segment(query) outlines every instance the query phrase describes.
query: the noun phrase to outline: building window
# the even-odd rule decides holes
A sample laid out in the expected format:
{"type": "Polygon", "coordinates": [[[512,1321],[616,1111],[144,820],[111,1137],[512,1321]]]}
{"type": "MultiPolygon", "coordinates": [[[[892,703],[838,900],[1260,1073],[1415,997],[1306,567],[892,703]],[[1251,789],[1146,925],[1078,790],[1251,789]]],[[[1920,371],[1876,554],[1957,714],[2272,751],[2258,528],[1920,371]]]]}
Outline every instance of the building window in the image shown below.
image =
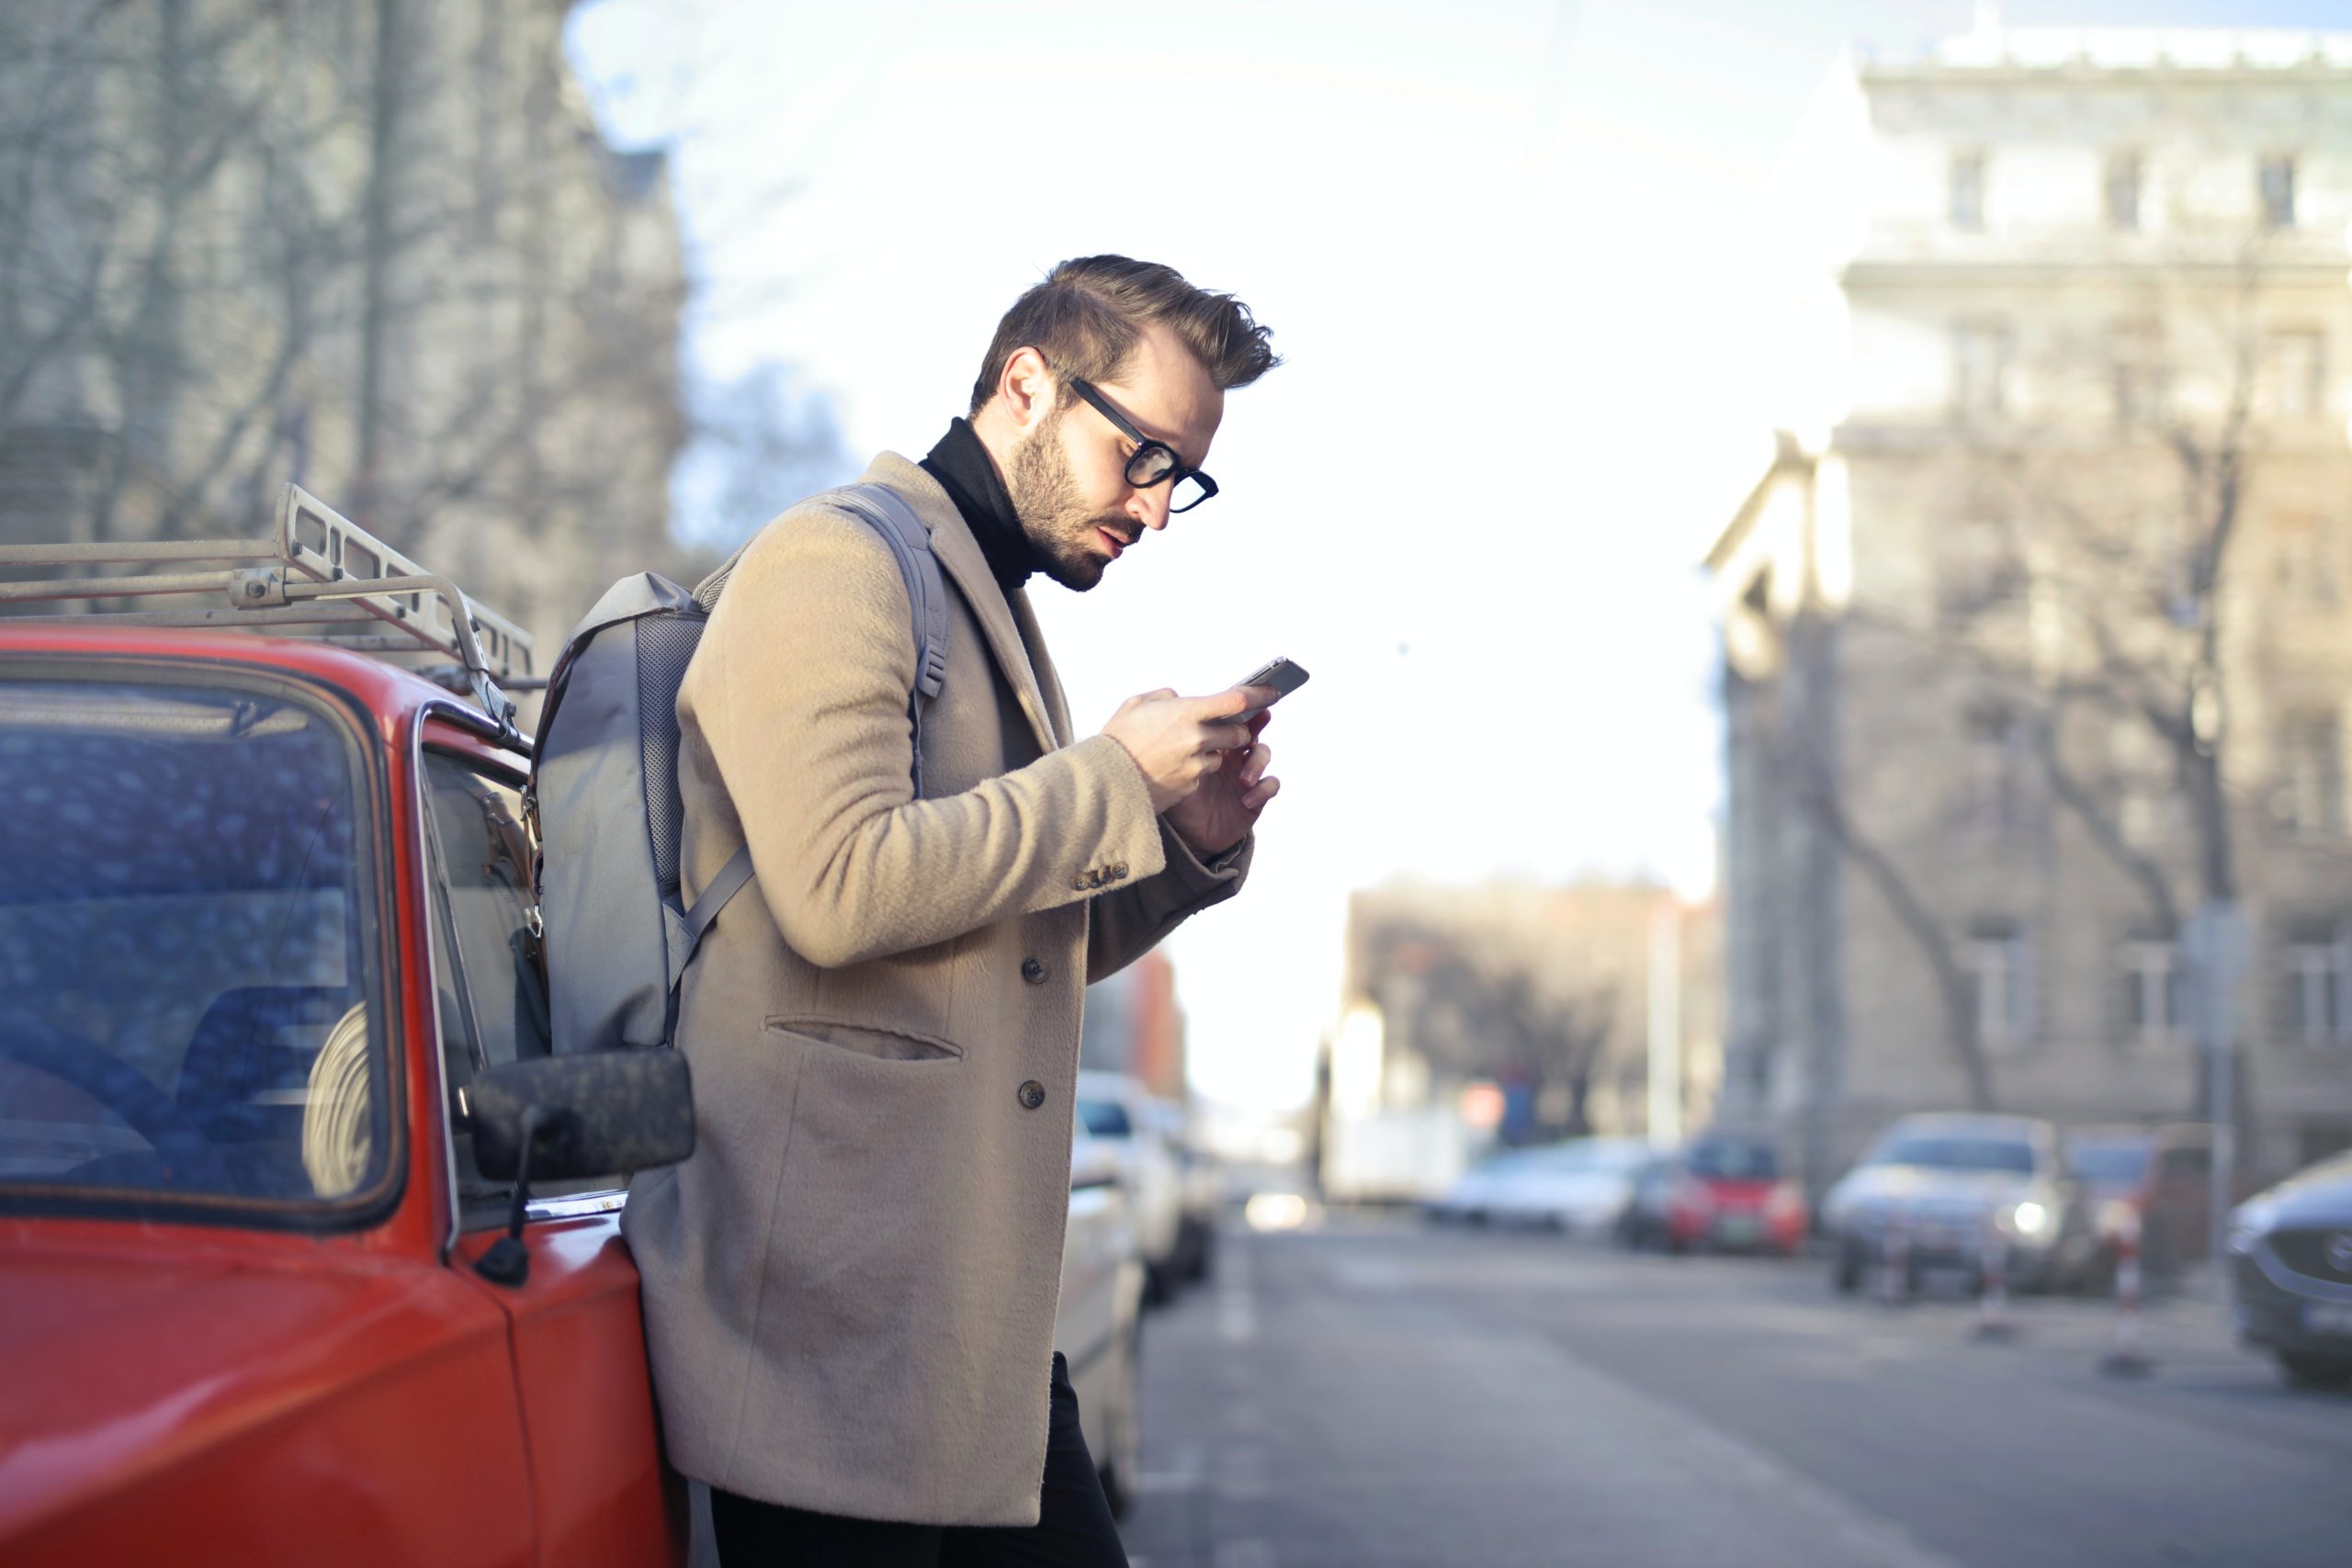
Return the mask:
{"type": "Polygon", "coordinates": [[[1976,923],[1962,952],[1962,965],[1972,988],[1978,1042],[1989,1050],[2014,1050],[2030,1040],[2032,1017],[2030,954],[2025,936],[2013,921],[1994,920],[1976,923]]]}
{"type": "Polygon", "coordinates": [[[1983,153],[1970,152],[1954,156],[1951,162],[1949,178],[1950,215],[1952,227],[1962,231],[1980,231],[1984,228],[1984,206],[1985,163],[1983,153]]]}
{"type": "Polygon", "coordinates": [[[2296,160],[2290,156],[2265,157],[2259,164],[2258,186],[2263,223],[2267,228],[2278,230],[2292,228],[2296,222],[2296,160]]]}
{"type": "Polygon", "coordinates": [[[2335,714],[2318,713],[2290,716],[2280,726],[2278,807],[2282,824],[2291,837],[2300,840],[2332,839],[2344,831],[2344,786],[2339,723],[2335,714]]]}
{"type": "Polygon", "coordinates": [[[2346,1014],[2347,968],[2352,970],[2352,952],[2348,952],[2342,932],[2325,926],[2304,924],[2292,929],[2284,948],[2282,1033],[2289,1043],[2315,1047],[2352,1043],[2352,1032],[2346,1014]]]}
{"type": "Polygon", "coordinates": [[[1993,417],[2005,412],[2007,400],[2007,385],[2012,337],[2006,322],[1984,321],[1959,322],[1954,331],[1954,400],[1956,410],[1962,417],[1993,417]]]}
{"type": "Polygon", "coordinates": [[[2109,228],[2120,231],[2137,231],[2141,226],[2143,161],[2137,152],[2110,153],[2106,166],[2104,186],[2104,209],[2109,228]]]}
{"type": "Polygon", "coordinates": [[[2326,412],[2324,336],[2317,330],[2299,328],[2274,330],[2266,335],[2263,345],[2260,393],[2270,415],[2282,421],[2315,418],[2326,412]]]}
{"type": "Polygon", "coordinates": [[[1993,832],[2014,830],[2026,823],[2028,736],[2026,722],[2013,712],[1994,707],[1971,714],[1968,723],[1967,824],[1976,830],[1993,832]]]}
{"type": "Polygon", "coordinates": [[[2133,939],[2124,945],[2121,963],[2125,1022],[2128,1039],[2142,1045],[2159,1046],[2178,1043],[2183,1033],[2184,1014],[2183,978],[2177,943],[2154,939],[2133,939]]]}

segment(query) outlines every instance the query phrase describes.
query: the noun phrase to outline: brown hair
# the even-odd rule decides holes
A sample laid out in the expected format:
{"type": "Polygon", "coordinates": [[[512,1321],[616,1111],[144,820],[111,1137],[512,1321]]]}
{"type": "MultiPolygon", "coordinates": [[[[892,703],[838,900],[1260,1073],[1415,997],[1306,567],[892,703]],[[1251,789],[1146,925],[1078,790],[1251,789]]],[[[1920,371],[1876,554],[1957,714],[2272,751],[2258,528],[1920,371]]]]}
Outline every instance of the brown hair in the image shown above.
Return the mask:
{"type": "Polygon", "coordinates": [[[993,394],[1010,359],[1023,346],[1038,349],[1056,372],[1093,382],[1116,381],[1142,329],[1154,324],[1169,327],[1199,360],[1220,390],[1249,385],[1282,361],[1269,344],[1270,329],[1256,322],[1249,308],[1233,296],[1197,288],[1170,267],[1114,254],[1064,260],[1017,300],[1001,320],[974,387],[970,412],[975,417],[993,394]]]}

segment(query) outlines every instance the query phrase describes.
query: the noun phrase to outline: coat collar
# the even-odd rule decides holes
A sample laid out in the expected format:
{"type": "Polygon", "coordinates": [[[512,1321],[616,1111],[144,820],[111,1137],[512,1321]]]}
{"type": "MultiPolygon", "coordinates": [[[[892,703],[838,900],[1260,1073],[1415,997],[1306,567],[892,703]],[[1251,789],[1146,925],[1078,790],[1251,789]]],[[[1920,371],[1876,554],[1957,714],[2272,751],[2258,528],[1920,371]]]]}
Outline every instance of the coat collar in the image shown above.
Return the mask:
{"type": "Polygon", "coordinates": [[[917,464],[887,450],[875,457],[859,482],[885,484],[904,499],[930,533],[934,556],[963,594],[1042,747],[1047,752],[1060,746],[1031,653],[1035,647],[1037,661],[1044,660],[1042,643],[1033,643],[1023,634],[1035,631],[1035,619],[1024,615],[1019,619],[989,568],[980,547],[944,489],[917,464]]]}

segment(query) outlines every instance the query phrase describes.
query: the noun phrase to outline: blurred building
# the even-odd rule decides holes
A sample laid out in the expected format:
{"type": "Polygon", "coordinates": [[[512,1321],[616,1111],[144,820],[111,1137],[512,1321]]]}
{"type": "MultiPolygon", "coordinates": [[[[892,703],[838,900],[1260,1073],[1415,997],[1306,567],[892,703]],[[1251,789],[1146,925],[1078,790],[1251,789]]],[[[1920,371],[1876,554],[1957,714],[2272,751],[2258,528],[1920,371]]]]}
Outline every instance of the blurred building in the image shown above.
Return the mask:
{"type": "Polygon", "coordinates": [[[1790,370],[1834,367],[1840,394],[1818,434],[1787,436],[1708,558],[1721,592],[1728,783],[1724,1111],[1785,1128],[1818,1185],[1897,1112],[1984,1103],[2078,1122],[2202,1114],[2207,1105],[2190,1004],[2211,998],[2236,1047],[2234,1091],[2256,1166],[2273,1172],[2352,1143],[2352,876],[2344,750],[2352,680],[2352,38],[2249,33],[2005,32],[1990,25],[1919,62],[1845,66],[1827,84],[1784,192],[1790,221],[1813,225],[1836,286],[1790,370]],[[2251,937],[2244,964],[2183,939],[2199,909],[2238,910],[2251,937]]]}
{"type": "Polygon", "coordinates": [[[0,539],[107,541],[261,534],[278,487],[292,479],[536,631],[545,651],[613,577],[667,559],[668,470],[682,441],[676,341],[685,287],[679,231],[662,155],[617,152],[601,140],[562,53],[565,6],[522,0],[165,0],[131,6],[65,0],[8,9],[0,29],[0,539]]]}
{"type": "Polygon", "coordinates": [[[1129,966],[1086,988],[1080,1065],[1081,1068],[1127,1074],[1140,1079],[1152,1094],[1182,1104],[1188,1100],[1185,1019],[1177,1000],[1172,964],[1163,953],[1155,949],[1129,966]]]}
{"type": "Polygon", "coordinates": [[[1407,885],[1355,893],[1350,901],[1342,1016],[1321,1077],[1326,1185],[1366,1189],[1345,1195],[1412,1196],[1449,1179],[1470,1149],[1494,1139],[1516,1143],[1589,1133],[1673,1136],[1709,1121],[1720,1070],[1713,908],[1686,905],[1655,885],[1589,882],[1562,888],[1500,884],[1471,887],[1407,885]],[[1672,1096],[1655,1109],[1651,1095],[1652,1030],[1670,1031],[1676,1046],[1661,1057],[1672,1096]]]}

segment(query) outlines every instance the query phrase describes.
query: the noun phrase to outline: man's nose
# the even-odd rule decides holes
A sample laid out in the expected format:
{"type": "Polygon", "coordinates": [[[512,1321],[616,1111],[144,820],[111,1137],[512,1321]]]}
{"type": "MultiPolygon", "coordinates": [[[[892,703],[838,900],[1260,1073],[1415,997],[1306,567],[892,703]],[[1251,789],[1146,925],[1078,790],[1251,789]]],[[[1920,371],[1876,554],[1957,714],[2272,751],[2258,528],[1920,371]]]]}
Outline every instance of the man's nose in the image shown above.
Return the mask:
{"type": "Polygon", "coordinates": [[[1133,491],[1128,510],[1131,516],[1144,527],[1155,530],[1164,529],[1170,517],[1169,503],[1170,485],[1159,484],[1133,491]]]}

